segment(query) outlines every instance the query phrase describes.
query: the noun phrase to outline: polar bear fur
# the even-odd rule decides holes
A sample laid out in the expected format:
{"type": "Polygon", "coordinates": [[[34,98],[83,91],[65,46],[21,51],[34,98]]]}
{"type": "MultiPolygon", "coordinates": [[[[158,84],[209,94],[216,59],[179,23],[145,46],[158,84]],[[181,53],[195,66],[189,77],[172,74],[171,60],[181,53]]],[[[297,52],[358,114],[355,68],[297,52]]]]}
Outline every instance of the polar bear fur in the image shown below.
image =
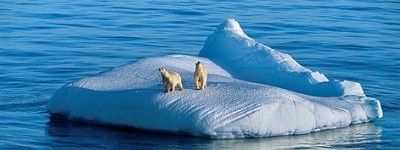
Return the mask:
{"type": "Polygon", "coordinates": [[[180,89],[180,91],[182,91],[184,90],[183,87],[181,80],[181,78],[179,74],[175,72],[170,73],[164,68],[159,68],[159,70],[161,74],[163,82],[163,84],[165,88],[165,93],[174,92],[175,90],[175,88],[178,84],[178,86],[180,89]]]}
{"type": "Polygon", "coordinates": [[[208,73],[206,68],[204,67],[204,63],[203,65],[199,60],[196,64],[196,68],[194,73],[194,77],[195,89],[198,90],[204,90],[206,86],[207,82],[208,73]]]}

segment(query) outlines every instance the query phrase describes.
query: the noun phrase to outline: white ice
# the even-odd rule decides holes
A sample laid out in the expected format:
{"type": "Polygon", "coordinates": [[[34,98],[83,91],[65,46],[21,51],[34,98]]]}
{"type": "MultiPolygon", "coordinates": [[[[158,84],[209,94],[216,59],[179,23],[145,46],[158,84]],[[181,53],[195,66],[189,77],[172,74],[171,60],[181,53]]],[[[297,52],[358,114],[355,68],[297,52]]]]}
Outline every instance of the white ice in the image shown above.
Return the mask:
{"type": "Polygon", "coordinates": [[[234,19],[229,19],[218,27],[214,34],[209,36],[206,43],[198,56],[176,55],[142,59],[89,78],[82,79],[66,85],[55,92],[46,107],[49,113],[63,116],[71,120],[78,120],[105,125],[126,126],[138,129],[183,134],[221,139],[276,136],[280,135],[303,134],[321,130],[343,127],[353,124],[371,121],[383,115],[379,100],[365,96],[360,84],[355,82],[347,81],[331,81],[319,72],[314,72],[300,65],[288,55],[281,53],[255,41],[246,35],[234,19]],[[162,79],[158,70],[161,67],[180,73],[185,90],[167,94],[163,93],[162,79]],[[209,74],[208,85],[204,91],[194,91],[193,74],[197,60],[203,62],[208,70],[209,74]]]}

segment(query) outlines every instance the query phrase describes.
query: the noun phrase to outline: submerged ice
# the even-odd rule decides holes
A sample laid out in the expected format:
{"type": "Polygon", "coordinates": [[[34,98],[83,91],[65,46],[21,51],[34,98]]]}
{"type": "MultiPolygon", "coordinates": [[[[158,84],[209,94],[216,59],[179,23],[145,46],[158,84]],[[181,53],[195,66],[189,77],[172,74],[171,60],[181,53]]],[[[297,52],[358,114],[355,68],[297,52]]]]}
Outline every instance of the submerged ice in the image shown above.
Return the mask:
{"type": "Polygon", "coordinates": [[[78,120],[106,125],[127,126],[138,129],[185,134],[220,139],[275,136],[280,135],[303,134],[321,130],[343,127],[353,124],[367,122],[383,116],[379,100],[365,96],[360,84],[355,82],[330,80],[321,73],[307,69],[299,64],[287,54],[283,54],[255,41],[246,35],[234,19],[229,19],[220,25],[214,33],[209,36],[199,56],[173,55],[168,56],[142,59],[98,75],[73,82],[59,89],[48,102],[47,109],[51,114],[61,115],[71,120],[78,120]],[[162,80],[158,71],[160,67],[180,73],[185,90],[184,92],[177,91],[169,94],[164,94],[162,80]],[[193,75],[195,63],[200,60],[208,68],[208,87],[203,91],[194,90],[193,75]]]}

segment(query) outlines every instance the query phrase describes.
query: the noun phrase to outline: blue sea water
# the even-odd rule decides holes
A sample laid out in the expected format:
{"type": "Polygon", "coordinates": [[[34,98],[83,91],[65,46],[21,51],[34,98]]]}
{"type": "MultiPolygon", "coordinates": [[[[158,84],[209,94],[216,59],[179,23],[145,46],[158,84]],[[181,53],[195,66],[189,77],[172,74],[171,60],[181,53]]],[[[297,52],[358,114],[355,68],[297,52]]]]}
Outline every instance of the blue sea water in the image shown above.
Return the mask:
{"type": "Polygon", "coordinates": [[[253,1],[247,0],[230,2],[209,0],[201,1],[181,1],[177,0],[161,1],[99,1],[91,0],[73,1],[61,0],[57,1],[45,0],[28,1],[0,0],[0,149],[29,148],[37,149],[58,148],[78,148],[183,149],[253,149],[322,148],[393,149],[399,149],[400,143],[400,2],[396,0],[367,1],[355,0],[321,1],[308,0],[292,1],[253,1]],[[92,76],[98,73],[133,61],[139,58],[175,54],[197,55],[209,34],[227,18],[236,18],[250,37],[279,51],[289,54],[303,66],[323,73],[329,78],[355,81],[361,83],[367,95],[381,100],[384,113],[384,117],[371,122],[338,129],[324,131],[303,135],[274,137],[257,139],[217,140],[143,132],[130,129],[113,128],[66,121],[52,118],[45,110],[46,103],[55,90],[68,83],[78,79],[92,76]]]}

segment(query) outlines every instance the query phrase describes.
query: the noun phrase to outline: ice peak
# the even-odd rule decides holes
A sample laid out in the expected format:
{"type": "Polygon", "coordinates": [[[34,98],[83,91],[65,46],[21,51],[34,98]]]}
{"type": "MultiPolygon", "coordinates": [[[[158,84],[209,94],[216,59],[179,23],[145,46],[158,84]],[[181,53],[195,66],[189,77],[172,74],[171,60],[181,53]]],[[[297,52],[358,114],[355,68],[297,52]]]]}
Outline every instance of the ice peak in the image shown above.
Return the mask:
{"type": "Polygon", "coordinates": [[[235,19],[227,19],[225,22],[218,26],[216,31],[208,37],[202,49],[199,54],[199,56],[208,58],[223,68],[235,78],[252,82],[270,85],[309,95],[318,96],[333,96],[352,95],[365,96],[365,95],[360,84],[354,82],[342,83],[342,81],[331,81],[321,73],[312,71],[309,69],[304,67],[297,62],[289,55],[275,50],[263,44],[256,41],[245,34],[239,24],[235,19]]]}
{"type": "Polygon", "coordinates": [[[233,34],[237,34],[241,36],[249,38],[244,32],[241,27],[238,21],[237,21],[233,18],[229,18],[217,28],[217,31],[227,32],[233,34]]]}

